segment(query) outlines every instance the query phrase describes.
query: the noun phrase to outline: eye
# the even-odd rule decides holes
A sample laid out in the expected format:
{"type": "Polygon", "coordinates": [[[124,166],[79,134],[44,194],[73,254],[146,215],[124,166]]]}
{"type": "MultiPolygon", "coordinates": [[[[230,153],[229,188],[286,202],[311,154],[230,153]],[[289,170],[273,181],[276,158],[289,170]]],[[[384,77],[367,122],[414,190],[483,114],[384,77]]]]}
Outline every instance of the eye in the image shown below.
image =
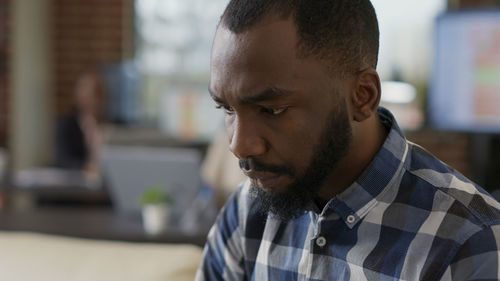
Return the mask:
{"type": "Polygon", "coordinates": [[[223,109],[225,114],[226,114],[230,115],[234,113],[234,109],[232,107],[223,105],[216,105],[216,109],[223,109]]]}
{"type": "Polygon", "coordinates": [[[286,107],[271,108],[263,107],[261,108],[261,112],[272,115],[273,116],[277,116],[285,112],[288,108],[288,107],[284,106],[286,107]]]}

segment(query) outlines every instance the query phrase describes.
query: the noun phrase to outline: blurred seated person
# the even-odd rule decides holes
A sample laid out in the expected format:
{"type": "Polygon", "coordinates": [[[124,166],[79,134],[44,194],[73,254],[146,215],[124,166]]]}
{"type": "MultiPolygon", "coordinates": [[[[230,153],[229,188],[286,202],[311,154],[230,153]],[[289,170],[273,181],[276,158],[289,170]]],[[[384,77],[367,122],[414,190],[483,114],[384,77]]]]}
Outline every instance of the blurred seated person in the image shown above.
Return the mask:
{"type": "Polygon", "coordinates": [[[247,178],[240,169],[238,159],[233,155],[229,149],[228,136],[225,130],[221,130],[214,138],[208,148],[207,153],[202,165],[202,178],[204,182],[214,189],[216,204],[219,209],[223,206],[230,195],[237,190],[237,186],[247,178]]]}
{"type": "Polygon", "coordinates": [[[98,154],[101,143],[104,99],[104,95],[101,78],[97,75],[93,73],[88,73],[79,77],[76,83],[73,95],[74,103],[70,113],[58,120],[56,127],[56,134],[55,163],[57,167],[67,169],[82,169],[87,175],[94,176],[99,175],[99,161],[98,154]]]}

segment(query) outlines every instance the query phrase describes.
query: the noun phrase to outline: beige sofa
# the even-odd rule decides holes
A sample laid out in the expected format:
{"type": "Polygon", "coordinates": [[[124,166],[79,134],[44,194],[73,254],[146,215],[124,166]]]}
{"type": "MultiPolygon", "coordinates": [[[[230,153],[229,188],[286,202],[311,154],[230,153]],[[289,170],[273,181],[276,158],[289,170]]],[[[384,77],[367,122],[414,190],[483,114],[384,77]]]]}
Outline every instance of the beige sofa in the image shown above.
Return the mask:
{"type": "Polygon", "coordinates": [[[151,244],[89,240],[48,235],[18,232],[0,232],[0,273],[2,281],[86,281],[90,280],[121,281],[139,281],[173,280],[178,281],[193,280],[198,266],[202,257],[202,249],[198,247],[189,245],[151,244]]]}

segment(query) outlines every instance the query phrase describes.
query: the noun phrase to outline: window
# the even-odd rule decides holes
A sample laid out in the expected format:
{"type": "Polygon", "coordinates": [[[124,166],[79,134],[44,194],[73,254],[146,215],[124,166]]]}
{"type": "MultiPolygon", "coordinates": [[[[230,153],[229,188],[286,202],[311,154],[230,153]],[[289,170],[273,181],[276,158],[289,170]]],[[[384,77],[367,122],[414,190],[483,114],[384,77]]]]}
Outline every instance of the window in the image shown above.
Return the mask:
{"type": "Polygon", "coordinates": [[[135,0],[137,42],[136,59],[135,63],[141,74],[141,109],[143,122],[155,123],[169,135],[189,140],[210,138],[218,127],[222,126],[223,114],[215,109],[207,92],[209,77],[209,65],[211,45],[218,20],[227,2],[226,0],[135,0]]]}
{"type": "MultiPolygon", "coordinates": [[[[218,20],[228,0],[135,0],[136,16],[137,47],[135,63],[141,74],[141,120],[147,123],[156,124],[170,135],[184,139],[210,138],[218,127],[222,126],[222,114],[214,110],[211,101],[206,93],[209,77],[209,64],[211,44],[218,20]]],[[[423,104],[431,65],[431,56],[433,49],[433,29],[436,16],[446,9],[446,0],[422,0],[417,2],[394,0],[372,0],[378,15],[381,33],[379,63],[378,70],[383,80],[396,80],[411,83],[416,89],[416,104],[423,104]]],[[[386,96],[391,96],[389,91],[386,96]]]]}

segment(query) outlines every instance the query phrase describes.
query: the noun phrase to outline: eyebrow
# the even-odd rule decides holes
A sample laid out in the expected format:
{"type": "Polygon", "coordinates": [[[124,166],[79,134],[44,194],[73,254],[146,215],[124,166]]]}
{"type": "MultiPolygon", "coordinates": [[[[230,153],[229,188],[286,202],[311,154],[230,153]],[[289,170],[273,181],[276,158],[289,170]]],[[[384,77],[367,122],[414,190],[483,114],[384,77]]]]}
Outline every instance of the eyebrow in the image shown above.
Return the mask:
{"type": "MultiPolygon", "coordinates": [[[[240,98],[240,104],[253,104],[266,101],[270,101],[278,99],[284,96],[288,96],[292,94],[292,91],[272,87],[250,96],[240,98]]],[[[224,103],[224,101],[220,98],[208,87],[208,90],[213,100],[218,103],[224,103]]]]}

